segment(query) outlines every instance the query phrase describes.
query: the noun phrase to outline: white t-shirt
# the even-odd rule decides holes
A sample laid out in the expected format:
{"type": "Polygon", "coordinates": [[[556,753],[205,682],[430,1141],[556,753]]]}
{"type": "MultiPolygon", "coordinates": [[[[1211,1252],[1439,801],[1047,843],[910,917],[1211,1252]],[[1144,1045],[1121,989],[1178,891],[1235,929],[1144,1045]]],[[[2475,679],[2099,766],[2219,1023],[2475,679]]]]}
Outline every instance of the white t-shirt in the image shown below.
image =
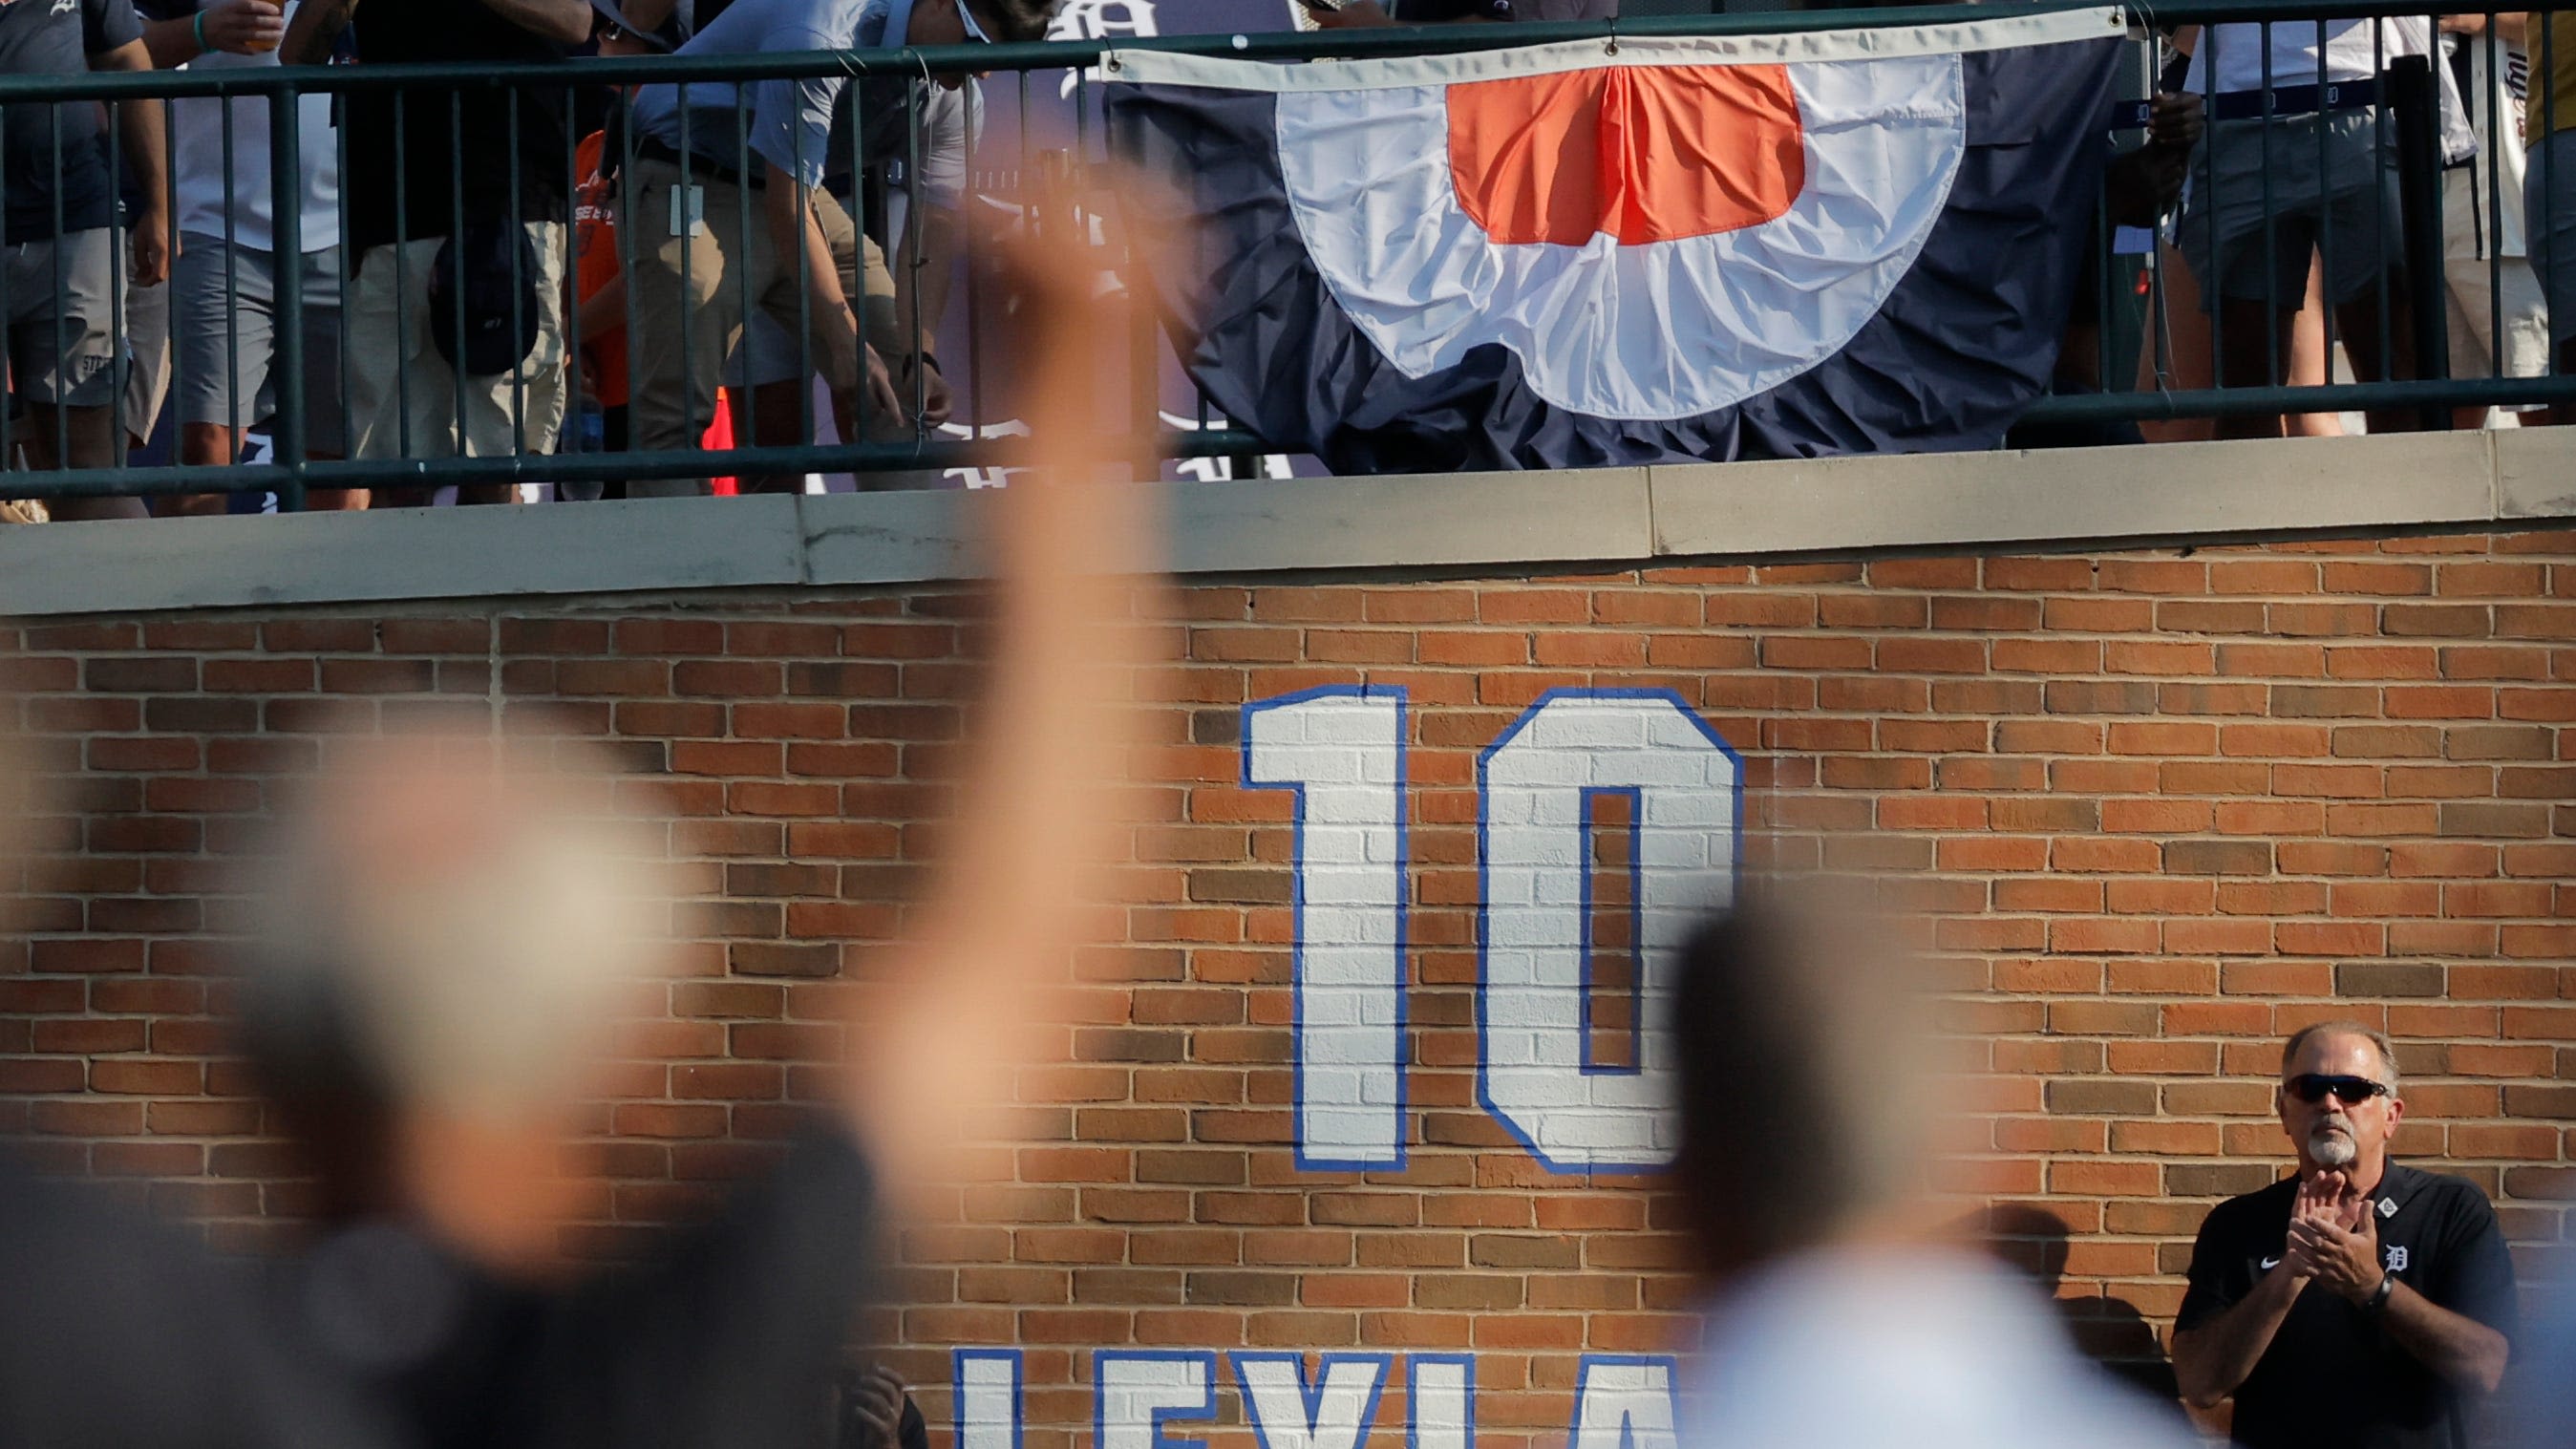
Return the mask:
{"type": "MultiPolygon", "coordinates": [[[[2258,91],[2268,74],[2273,86],[2313,85],[2318,79],[2316,21],[2235,24],[2204,27],[2194,51],[2184,89],[2196,94],[2258,91]],[[2214,88],[2207,83],[2207,67],[2214,48],[2219,68],[2214,88]]],[[[2326,80],[2339,82],[2376,75],[2380,59],[2430,53],[2430,26],[2423,16],[2380,20],[2381,39],[2376,54],[2370,21],[2356,19],[2326,21],[2326,80]]]]}
{"type": "MultiPolygon", "coordinates": [[[[230,98],[200,97],[177,99],[172,120],[172,167],[176,177],[178,230],[221,239],[226,235],[226,106],[230,106],[232,241],[246,249],[272,249],[272,189],[269,102],[264,96],[230,98]]],[[[302,174],[301,247],[306,253],[340,245],[338,148],[327,95],[307,94],[300,99],[299,151],[302,174]]],[[[278,65],[276,51],[246,56],[210,50],[184,67],[196,71],[278,65]]],[[[291,24],[299,0],[286,0],[285,16],[291,24]]],[[[218,0],[198,0],[198,9],[210,9],[218,0]]]]}
{"type": "Polygon", "coordinates": [[[2037,1286],[1994,1260],[1957,1251],[1827,1249],[1790,1260],[1754,1277],[1709,1312],[1705,1351],[1679,1404],[1678,1449],[1888,1449],[2196,1449],[2198,1442],[2177,1408],[2158,1407],[2078,1354],[2037,1286]]]}
{"type": "MultiPolygon", "coordinates": [[[[2318,82],[2318,21],[2238,23],[2204,27],[2194,49],[2183,89],[2203,96],[2260,91],[2268,75],[2273,87],[2313,85],[2318,82]],[[2218,67],[2214,86],[2207,70],[2214,48],[2218,67]]],[[[2457,162],[2474,153],[2475,143],[2455,82],[2433,48],[2433,24],[2423,15],[2378,20],[2376,41],[2370,20],[2350,19],[2325,21],[2325,80],[2337,83],[2374,76],[2385,62],[2407,55],[2432,55],[2439,89],[2445,162],[2457,162]]]]}

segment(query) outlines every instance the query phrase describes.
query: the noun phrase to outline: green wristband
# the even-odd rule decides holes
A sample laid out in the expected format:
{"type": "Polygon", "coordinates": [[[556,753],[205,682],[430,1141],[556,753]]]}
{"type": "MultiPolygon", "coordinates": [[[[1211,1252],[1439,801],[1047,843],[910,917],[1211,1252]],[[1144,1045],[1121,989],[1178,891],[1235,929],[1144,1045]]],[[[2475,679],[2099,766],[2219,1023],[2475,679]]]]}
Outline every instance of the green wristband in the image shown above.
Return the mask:
{"type": "Polygon", "coordinates": [[[206,53],[211,49],[204,35],[204,21],[206,12],[201,8],[195,14],[192,27],[194,41],[201,53],[206,53]]]}

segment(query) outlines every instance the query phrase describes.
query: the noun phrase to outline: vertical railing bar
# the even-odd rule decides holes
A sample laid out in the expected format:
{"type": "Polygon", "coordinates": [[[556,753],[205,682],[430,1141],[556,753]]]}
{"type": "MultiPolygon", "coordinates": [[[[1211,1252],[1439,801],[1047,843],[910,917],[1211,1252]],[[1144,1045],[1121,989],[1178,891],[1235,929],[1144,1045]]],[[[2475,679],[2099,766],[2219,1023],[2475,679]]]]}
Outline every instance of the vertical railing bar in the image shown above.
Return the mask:
{"type": "Polygon", "coordinates": [[[411,183],[407,142],[407,92],[397,88],[392,95],[394,127],[396,238],[392,249],[395,266],[395,316],[397,365],[395,371],[399,436],[402,458],[414,458],[410,405],[411,354],[409,333],[408,280],[411,237],[408,200],[411,183]]]}
{"type": "Polygon", "coordinates": [[[2221,387],[2229,385],[2224,344],[2224,321],[2225,307],[2224,275],[2219,265],[2218,227],[2220,203],[2217,160],[2223,125],[2217,107],[2222,25],[2205,23],[2200,30],[2200,43],[2207,55],[2202,70],[2206,134],[2203,150],[2206,201],[2202,214],[2203,227],[2199,236],[2205,246],[2211,273],[2204,302],[2209,321],[2211,375],[2221,387]]]}
{"type": "MultiPolygon", "coordinates": [[[[127,465],[127,429],[124,425],[124,399],[133,382],[136,364],[128,361],[128,337],[124,303],[128,280],[128,246],[137,217],[123,217],[126,225],[109,229],[111,348],[110,378],[114,385],[109,406],[110,464],[120,469],[127,465]]],[[[144,102],[110,102],[107,109],[108,178],[113,215],[123,216],[124,168],[122,153],[122,118],[124,105],[142,106],[144,102]]]]}
{"type": "MultiPolygon", "coordinates": [[[[859,298],[843,298],[857,333],[855,356],[857,365],[851,412],[851,436],[843,441],[855,446],[869,437],[872,430],[872,399],[866,383],[866,350],[868,346],[865,311],[864,282],[862,278],[859,298]]],[[[866,227],[868,185],[865,172],[869,161],[861,97],[855,97],[848,110],[854,184],[854,199],[858,213],[852,217],[853,228],[864,235],[866,227]]],[[[863,491],[869,485],[861,475],[865,470],[854,467],[853,479],[863,491]]],[[[859,239],[853,243],[863,255],[867,242],[859,239]]],[[[894,261],[887,257],[889,276],[894,261]]]]}
{"type": "MultiPolygon", "coordinates": [[[[2277,96],[2270,65],[2270,24],[2260,26],[2264,47],[2260,87],[2262,123],[2260,137],[2261,167],[2261,194],[2266,305],[2265,334],[2267,366],[2266,383],[2278,387],[2285,379],[2278,298],[2278,250],[2277,211],[2272,169],[2274,134],[2279,124],[2276,115],[2277,96]]],[[[2305,302],[2302,286],[2301,305],[2305,302]]]]}
{"type": "Polygon", "coordinates": [[[2508,92],[2506,70],[2499,52],[2496,33],[2502,12],[2491,9],[2486,14],[2483,35],[2485,91],[2488,142],[2472,162],[2472,190],[2481,171],[2486,179],[2486,228],[2490,315],[2490,378],[2503,379],[2507,374],[2504,358],[2504,311],[2502,293],[2502,250],[2503,238],[2499,159],[2508,119],[2504,107],[2508,92]]]}
{"type": "MultiPolygon", "coordinates": [[[[2380,371],[2392,379],[2396,372],[2393,348],[2393,321],[2389,283],[2391,270],[2385,198],[2391,150],[2390,127],[2393,118],[2388,95],[2377,96],[2373,111],[2374,189],[2372,211],[2378,240],[2374,253],[2379,262],[2377,280],[2380,371]]],[[[2383,22],[2370,20],[2373,50],[2373,72],[2384,89],[2387,85],[2386,30],[2383,22]]],[[[2326,359],[2327,381],[2333,381],[2332,356],[2326,359]]]]}
{"type": "MultiPolygon", "coordinates": [[[[307,503],[305,477],[309,453],[306,422],[302,282],[301,94],[297,81],[289,75],[267,99],[271,157],[273,336],[270,375],[276,403],[272,428],[272,456],[287,472],[279,496],[280,511],[301,511],[307,503]]],[[[228,390],[238,408],[239,374],[237,367],[228,390]]],[[[231,206],[227,205],[227,225],[232,221],[231,206]]]]}
{"type": "Polygon", "coordinates": [[[639,403],[646,380],[641,355],[641,312],[636,304],[637,252],[635,200],[639,187],[634,116],[635,87],[623,87],[618,102],[619,173],[612,201],[620,213],[616,233],[620,267],[617,283],[626,300],[623,340],[627,358],[627,450],[635,451],[640,415],[639,403]]]}
{"type": "Polygon", "coordinates": [[[454,395],[455,435],[449,456],[471,457],[468,380],[464,357],[466,351],[465,286],[466,251],[464,233],[463,167],[465,158],[461,127],[462,90],[452,89],[446,92],[449,128],[451,229],[449,233],[451,306],[456,355],[451,359],[454,395]]]}
{"type": "MultiPolygon", "coordinates": [[[[812,352],[813,307],[811,258],[800,234],[793,251],[797,267],[797,303],[796,354],[798,442],[811,444],[817,435],[813,403],[815,373],[812,352]]],[[[805,127],[791,128],[791,153],[797,178],[803,177],[806,157],[803,147],[805,127]]],[[[830,172],[829,153],[832,144],[828,117],[824,126],[823,155],[818,158],[819,169],[827,178],[830,172]]],[[[801,214],[797,219],[800,229],[805,222],[801,214]]]]}
{"type": "MultiPolygon", "coordinates": [[[[2329,39],[2325,19],[2316,21],[2318,96],[2319,109],[2316,118],[2319,188],[2319,238],[2316,267],[2319,275],[2325,380],[2331,383],[2337,326],[2332,259],[2333,208],[2329,192],[2329,143],[2333,114],[2326,105],[2330,79],[2328,64],[2329,39]]],[[[2302,282],[2302,302],[2304,306],[2304,286],[2302,282]]]]}
{"type": "Polygon", "coordinates": [[[62,102],[57,102],[48,109],[52,183],[51,205],[55,236],[51,248],[53,359],[54,400],[51,408],[56,438],[54,464],[57,471],[70,467],[65,367],[67,344],[66,313],[68,309],[67,282],[63,268],[66,236],[63,195],[62,102]]]}
{"type": "MultiPolygon", "coordinates": [[[[692,249],[689,243],[699,222],[693,172],[694,154],[688,79],[676,83],[677,108],[680,142],[677,148],[679,179],[670,217],[674,243],[680,259],[679,316],[682,418],[681,445],[691,451],[704,452],[704,439],[694,411],[693,333],[699,316],[692,289],[692,249]]],[[[644,319],[630,316],[630,329],[644,319]]],[[[719,359],[719,398],[721,364],[719,359]]]]}
{"type": "MultiPolygon", "coordinates": [[[[732,88],[734,99],[734,132],[736,144],[737,247],[732,270],[737,278],[740,324],[734,355],[741,363],[743,413],[733,419],[735,447],[759,444],[757,423],[758,403],[751,344],[754,325],[760,314],[749,284],[752,274],[750,190],[752,186],[751,152],[748,144],[749,110],[746,84],[737,82],[732,88]]],[[[804,215],[800,208],[797,218],[799,233],[794,243],[798,257],[804,256],[804,215]]],[[[783,239],[771,238],[773,249],[783,239]]]]}
{"type": "MultiPolygon", "coordinates": [[[[508,148],[506,183],[509,200],[508,222],[511,230],[508,248],[511,276],[511,336],[513,343],[524,334],[527,321],[524,311],[525,278],[521,242],[527,231],[523,207],[520,144],[519,86],[513,82],[505,88],[505,130],[508,148]]],[[[510,373],[513,457],[523,458],[529,453],[526,426],[526,363],[531,354],[523,355],[510,373]]]]}
{"type": "MultiPolygon", "coordinates": [[[[930,102],[936,84],[926,79],[906,85],[905,221],[899,239],[894,263],[904,281],[900,294],[903,313],[897,320],[903,332],[898,344],[907,351],[918,350],[921,327],[920,290],[924,274],[921,249],[922,215],[927,196],[921,169],[923,108],[930,102]]],[[[925,368],[917,364],[910,368],[910,408],[916,444],[927,435],[922,416],[926,401],[925,368]]]]}
{"type": "MultiPolygon", "coordinates": [[[[224,171],[222,190],[224,200],[226,369],[224,387],[228,430],[236,437],[245,427],[239,388],[241,382],[237,210],[238,201],[235,140],[233,131],[235,96],[226,93],[219,102],[223,120],[221,149],[224,171]]],[[[237,441],[232,447],[233,461],[238,460],[239,448],[237,441]]]]}
{"type": "MultiPolygon", "coordinates": [[[[338,402],[340,415],[339,452],[343,458],[355,457],[356,431],[352,395],[351,298],[354,292],[349,267],[360,258],[351,243],[345,200],[348,145],[345,125],[334,124],[331,128],[336,169],[334,180],[334,245],[340,263],[332,269],[332,281],[338,301],[335,320],[337,339],[338,402]]],[[[335,90],[328,95],[325,106],[336,114],[342,109],[342,95],[335,90]]]]}

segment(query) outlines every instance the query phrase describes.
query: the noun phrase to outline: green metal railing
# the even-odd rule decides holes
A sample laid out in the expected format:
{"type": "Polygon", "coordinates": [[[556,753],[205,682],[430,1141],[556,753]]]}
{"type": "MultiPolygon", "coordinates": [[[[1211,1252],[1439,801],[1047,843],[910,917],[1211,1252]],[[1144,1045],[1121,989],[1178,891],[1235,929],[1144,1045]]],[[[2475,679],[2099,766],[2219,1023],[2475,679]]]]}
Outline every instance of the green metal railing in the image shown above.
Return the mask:
{"type": "MultiPolygon", "coordinates": [[[[589,58],[552,64],[310,66],[52,76],[0,75],[0,103],[256,98],[268,101],[274,254],[301,254],[301,96],[455,92],[458,104],[518,105],[514,97],[665,82],[720,82],[821,77],[900,79],[963,71],[1015,76],[1025,99],[1031,72],[1073,69],[1074,115],[1084,118],[1096,80],[1084,71],[1111,49],[1152,50],[1278,61],[1448,52],[1630,37],[1734,35],[1970,21],[2081,7],[2073,3],[1962,5],[1649,17],[1602,23],[1542,23],[1175,37],[714,57],[589,58]]],[[[880,473],[1008,464],[1027,445],[1023,439],[939,439],[917,424],[908,440],[606,453],[521,450],[504,456],[348,460],[309,457],[300,290],[284,267],[275,300],[273,462],[213,468],[166,464],[21,472],[0,483],[0,496],[59,498],[272,491],[291,509],[315,488],[421,488],[468,484],[607,482],[729,474],[880,473]]],[[[2426,425],[2445,425],[2452,407],[2576,403],[2576,377],[2552,367],[2544,377],[2448,379],[2434,345],[2416,377],[2356,384],[2299,387],[2283,382],[2278,350],[2261,385],[2104,391],[2041,399],[2030,420],[2072,423],[2371,409],[2419,409],[2426,425]]],[[[2422,0],[2207,0],[2152,6],[2132,0],[2132,20],[2161,27],[2267,21],[2317,25],[2320,87],[2327,21],[2430,16],[2422,0]]],[[[2434,257],[2416,249],[2412,326],[2440,338],[2439,294],[2439,187],[2419,174],[2408,182],[2407,240],[2434,239],[2434,257]]],[[[1236,457],[1276,450],[1266,440],[1227,426],[1166,433],[1131,419],[1121,446],[1138,459],[1236,457]]],[[[2556,55],[2546,11],[2533,11],[2534,135],[2556,129],[2543,114],[2556,55]]],[[[1137,354],[1131,376],[1150,383],[1163,345],[1141,302],[1128,335],[1137,354]]],[[[1077,162],[1101,155],[1097,125],[1078,120],[1077,162]]],[[[982,305],[969,241],[966,307],[970,319],[982,305]]],[[[2486,168],[2489,220],[2501,217],[2495,169],[2486,168]]],[[[2105,319],[2117,306],[2107,264],[2103,276],[2105,319]]],[[[2423,146],[2392,134],[2384,156],[2423,146]]],[[[2380,314],[2383,336],[2393,320],[2383,279],[2380,314]]],[[[1134,413],[1150,421],[1154,400],[1147,386],[1134,413]]],[[[2105,340],[2102,375],[2107,384],[2118,369],[2105,340]]],[[[920,125],[914,123],[908,162],[918,170],[920,125]]],[[[2495,26],[2479,40],[2496,60],[2495,26]]],[[[2214,168],[2196,170],[2196,184],[2215,184],[2214,168]]],[[[120,155],[114,126],[109,127],[111,167],[120,155]]],[[[2274,81],[2265,79],[2263,107],[2271,110],[2274,81]]],[[[2376,124],[2401,123],[2392,104],[2376,124]]],[[[2319,244],[2331,261],[2332,228],[2319,244]]],[[[2064,144],[2099,144],[2089,133],[2064,144]]]]}

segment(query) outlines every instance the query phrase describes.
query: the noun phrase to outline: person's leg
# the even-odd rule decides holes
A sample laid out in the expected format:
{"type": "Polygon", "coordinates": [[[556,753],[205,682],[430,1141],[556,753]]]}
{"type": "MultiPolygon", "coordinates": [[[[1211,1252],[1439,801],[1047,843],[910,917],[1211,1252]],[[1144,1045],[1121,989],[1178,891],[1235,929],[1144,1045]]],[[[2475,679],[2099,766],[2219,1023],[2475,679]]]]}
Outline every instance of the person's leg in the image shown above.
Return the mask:
{"type": "MultiPolygon", "coordinates": [[[[305,252],[297,268],[302,297],[303,338],[301,355],[303,376],[307,460],[336,460],[347,456],[343,424],[341,315],[344,293],[341,250],[335,247],[305,252]]],[[[364,510],[371,502],[367,489],[314,489],[307,492],[306,507],[314,511],[364,510]]]]}
{"type": "MultiPolygon", "coordinates": [[[[173,269],[175,343],[181,358],[177,407],[180,426],[180,462],[189,466],[230,467],[239,455],[244,434],[263,414],[257,402],[266,386],[272,362],[275,285],[271,252],[229,245],[219,235],[184,235],[173,269]]],[[[155,506],[162,515],[212,516],[227,512],[228,496],[220,493],[168,495],[155,506]]]]}
{"type": "MultiPolygon", "coordinates": [[[[704,223],[692,226],[673,212],[680,179],[676,166],[640,159],[635,166],[636,199],[629,211],[636,231],[628,323],[634,332],[638,369],[630,380],[630,423],[635,452],[695,449],[714,414],[722,366],[742,332],[742,287],[728,275],[736,261],[733,228],[704,223]]],[[[629,496],[700,496],[708,492],[708,479],[638,479],[629,484],[629,496]]],[[[732,186],[701,184],[704,217],[735,218],[739,204],[732,186]]],[[[763,209],[754,197],[752,234],[744,251],[755,257],[768,246],[763,209]]]]}
{"type": "MultiPolygon", "coordinates": [[[[2228,297],[2221,301],[2218,315],[2220,338],[2219,386],[2232,389],[2262,387],[2276,382],[2275,359],[2287,360],[2293,347],[2300,311],[2287,307],[2275,308],[2262,301],[2228,297]]],[[[2226,415],[2218,419],[2214,436],[2228,439],[2284,437],[2286,419],[2279,412],[2226,415]]]]}
{"type": "MultiPolygon", "coordinates": [[[[2527,160],[2524,188],[2525,224],[2530,267],[2535,277],[2546,309],[2549,355],[2554,354],[2557,374],[2576,375],[2576,128],[2556,130],[2533,146],[2527,160]]],[[[2543,413],[2526,414],[2523,423],[2576,424],[2576,400],[2554,404],[2543,413]]]]}
{"type": "MultiPolygon", "coordinates": [[[[51,242],[27,248],[28,257],[47,288],[29,325],[38,340],[35,364],[16,382],[28,408],[20,438],[31,469],[101,469],[115,466],[121,378],[115,364],[113,230],[102,227],[71,232],[51,242]]],[[[149,515],[139,498],[56,498],[48,504],[56,521],[141,518],[149,515]]]]}
{"type": "MultiPolygon", "coordinates": [[[[2312,191],[2303,197],[2297,161],[2303,149],[2313,154],[2313,137],[2276,122],[2267,148],[2265,121],[2224,121],[2211,127],[2206,151],[2195,156],[2193,204],[2186,210],[2181,236],[2185,256],[2200,289],[2202,309],[2211,317],[2215,382],[2222,389],[2262,388],[2289,382],[2300,298],[2315,234],[2309,219],[2316,200],[2312,191]],[[2266,185],[2266,164],[2276,171],[2266,185]]],[[[2210,435],[2224,439],[2283,437],[2288,421],[2279,413],[2236,413],[2216,418],[2210,435]]]]}
{"type": "MultiPolygon", "coordinates": [[[[534,269],[530,283],[536,313],[536,336],[529,351],[511,371],[488,377],[467,379],[465,455],[476,457],[539,456],[555,453],[560,440],[565,408],[566,340],[562,307],[565,226],[552,222],[524,224],[528,243],[521,256],[534,269]]],[[[458,487],[459,504],[515,502],[516,486],[504,483],[458,487]]]]}
{"type": "MultiPolygon", "coordinates": [[[[739,342],[727,360],[724,394],[733,424],[735,446],[794,446],[812,441],[799,379],[812,377],[813,350],[796,336],[794,314],[783,321],[765,305],[746,318],[739,342]]],[[[802,492],[802,474],[741,474],[738,487],[742,493],[802,492]]]]}
{"type": "MultiPolygon", "coordinates": [[[[2321,256],[2312,256],[2300,309],[2291,334],[2289,350],[2289,382],[2295,386],[2325,386],[2333,381],[2332,349],[2328,346],[2326,322],[2327,317],[2321,256]]],[[[2330,411],[2291,413],[2285,420],[2285,432],[2291,437],[2333,437],[2345,434],[2340,413],[2330,411]]]]}
{"type": "MultiPolygon", "coordinates": [[[[2448,358],[2448,375],[2456,380],[2497,377],[2494,325],[2499,298],[2485,244],[2489,229],[2477,166],[2461,166],[2444,170],[2442,199],[2443,243],[2442,274],[2445,317],[2444,355],[2448,358]]],[[[2485,428],[2490,410],[2486,404],[2462,404],[2452,408],[2452,427],[2470,430],[2485,428]]]]}
{"type": "MultiPolygon", "coordinates": [[[[2415,378],[2422,375],[2404,238],[2404,218],[2395,166],[2383,156],[2372,112],[2352,112],[2338,118],[2329,140],[2328,178],[2333,189],[2328,210],[2336,243],[2325,285],[2337,319],[2338,336],[2357,380],[2368,382],[2415,378]]],[[[2421,407],[2377,407],[2366,412],[2368,431],[2377,434],[2419,430],[2424,424],[2421,407]]],[[[2424,347],[2445,347],[2446,338],[2421,339],[2424,347]]]]}
{"type": "MultiPolygon", "coordinates": [[[[344,306],[348,309],[348,390],[353,437],[347,440],[350,455],[361,459],[446,456],[455,446],[452,370],[429,337],[427,306],[428,275],[440,242],[430,239],[368,248],[346,285],[344,306]]],[[[376,504],[388,507],[424,507],[432,503],[432,489],[381,489],[376,504]]]]}

